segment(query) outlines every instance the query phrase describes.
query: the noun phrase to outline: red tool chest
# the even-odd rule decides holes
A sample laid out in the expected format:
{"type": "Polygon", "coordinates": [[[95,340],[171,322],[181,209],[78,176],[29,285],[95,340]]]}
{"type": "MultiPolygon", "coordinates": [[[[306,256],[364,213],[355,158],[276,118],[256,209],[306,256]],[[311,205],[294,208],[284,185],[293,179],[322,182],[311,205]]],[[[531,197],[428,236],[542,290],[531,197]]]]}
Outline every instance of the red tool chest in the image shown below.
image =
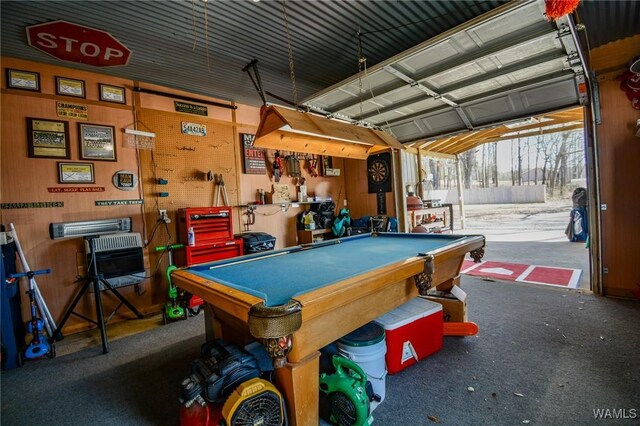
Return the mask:
{"type": "Polygon", "coordinates": [[[195,207],[179,209],[179,221],[180,239],[185,245],[185,259],[176,259],[184,266],[214,261],[243,255],[243,243],[241,238],[234,239],[232,212],[231,207],[195,207]],[[188,245],[188,230],[193,227],[194,245],[188,245]]]}

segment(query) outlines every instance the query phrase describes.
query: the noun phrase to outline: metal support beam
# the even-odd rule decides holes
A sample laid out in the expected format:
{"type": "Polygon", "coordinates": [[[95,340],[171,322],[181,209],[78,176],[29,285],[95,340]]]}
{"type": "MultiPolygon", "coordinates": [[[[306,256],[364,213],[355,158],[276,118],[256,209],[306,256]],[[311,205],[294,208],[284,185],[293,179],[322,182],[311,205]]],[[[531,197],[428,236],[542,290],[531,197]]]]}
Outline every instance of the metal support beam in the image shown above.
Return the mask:
{"type": "Polygon", "coordinates": [[[384,70],[398,78],[406,82],[410,86],[419,90],[431,97],[444,103],[454,109],[469,130],[473,130],[473,127],[469,119],[462,109],[457,103],[438,93],[418,81],[417,81],[390,65],[384,67],[384,70]]]}

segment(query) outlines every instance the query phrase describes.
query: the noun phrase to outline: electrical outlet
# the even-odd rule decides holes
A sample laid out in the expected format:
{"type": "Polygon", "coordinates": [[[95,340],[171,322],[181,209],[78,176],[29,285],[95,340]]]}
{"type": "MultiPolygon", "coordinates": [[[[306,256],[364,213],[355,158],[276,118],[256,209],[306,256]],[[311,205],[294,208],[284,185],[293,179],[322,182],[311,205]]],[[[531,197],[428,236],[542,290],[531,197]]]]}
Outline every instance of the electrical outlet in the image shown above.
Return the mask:
{"type": "Polygon", "coordinates": [[[167,210],[165,209],[159,209],[159,221],[163,222],[167,224],[171,223],[171,221],[167,214],[167,210]]]}

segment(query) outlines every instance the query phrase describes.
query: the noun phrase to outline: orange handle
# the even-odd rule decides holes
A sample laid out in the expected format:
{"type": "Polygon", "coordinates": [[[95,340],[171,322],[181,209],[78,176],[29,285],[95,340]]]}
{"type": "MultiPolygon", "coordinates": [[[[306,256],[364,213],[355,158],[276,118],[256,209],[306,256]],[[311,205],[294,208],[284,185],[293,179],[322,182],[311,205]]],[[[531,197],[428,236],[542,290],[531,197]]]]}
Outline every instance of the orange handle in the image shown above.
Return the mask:
{"type": "Polygon", "coordinates": [[[472,336],[478,333],[479,329],[476,323],[472,322],[444,322],[444,336],[472,336]]]}

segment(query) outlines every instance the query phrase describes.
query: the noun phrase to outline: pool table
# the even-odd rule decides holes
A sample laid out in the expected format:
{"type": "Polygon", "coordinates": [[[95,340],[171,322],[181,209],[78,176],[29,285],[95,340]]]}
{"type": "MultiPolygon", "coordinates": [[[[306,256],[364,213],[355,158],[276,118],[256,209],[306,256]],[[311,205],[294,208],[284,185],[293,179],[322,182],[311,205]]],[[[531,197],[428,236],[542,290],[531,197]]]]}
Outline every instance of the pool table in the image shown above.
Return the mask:
{"type": "Polygon", "coordinates": [[[484,254],[484,236],[432,234],[372,233],[298,246],[177,269],[171,275],[174,284],[204,299],[209,305],[209,334],[240,345],[259,338],[275,362],[277,384],[286,399],[291,425],[318,425],[318,383],[319,349],[433,287],[446,290],[459,281],[460,268],[467,253],[478,263],[484,254]]]}

